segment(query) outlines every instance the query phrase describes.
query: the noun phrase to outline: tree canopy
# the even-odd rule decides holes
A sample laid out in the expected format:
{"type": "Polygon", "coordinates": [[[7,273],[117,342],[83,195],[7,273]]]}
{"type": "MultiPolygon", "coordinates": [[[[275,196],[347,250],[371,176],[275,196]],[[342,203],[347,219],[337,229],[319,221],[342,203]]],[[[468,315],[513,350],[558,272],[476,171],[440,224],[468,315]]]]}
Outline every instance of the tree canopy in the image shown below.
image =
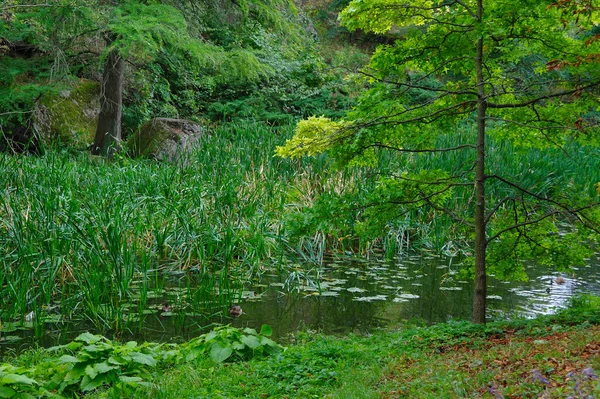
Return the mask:
{"type": "Polygon", "coordinates": [[[370,86],[341,122],[318,117],[299,122],[294,137],[278,150],[278,154],[293,157],[327,151],[343,165],[364,165],[381,169],[371,202],[362,206],[378,210],[362,212],[363,222],[380,224],[394,214],[381,210],[393,208],[397,217],[410,208],[425,207],[443,212],[463,228],[473,244],[475,285],[473,320],[485,323],[486,274],[525,278],[522,258],[532,256],[558,267],[567,267],[582,261],[589,252],[589,241],[598,231],[598,199],[591,180],[586,187],[555,186],[542,176],[530,186],[523,172],[496,170],[493,160],[502,149],[500,143],[510,141],[518,151],[534,148],[567,148],[573,141],[593,147],[599,145],[598,92],[600,73],[597,63],[600,52],[598,8],[540,0],[516,2],[500,0],[409,1],[403,0],[354,0],[339,15],[344,26],[388,36],[394,43],[379,46],[358,78],[370,86]],[[426,158],[433,167],[435,157],[456,157],[449,171],[431,167],[394,171],[395,163],[381,153],[390,152],[397,158],[426,158]],[[457,192],[464,192],[463,201],[451,201],[457,192]]]}

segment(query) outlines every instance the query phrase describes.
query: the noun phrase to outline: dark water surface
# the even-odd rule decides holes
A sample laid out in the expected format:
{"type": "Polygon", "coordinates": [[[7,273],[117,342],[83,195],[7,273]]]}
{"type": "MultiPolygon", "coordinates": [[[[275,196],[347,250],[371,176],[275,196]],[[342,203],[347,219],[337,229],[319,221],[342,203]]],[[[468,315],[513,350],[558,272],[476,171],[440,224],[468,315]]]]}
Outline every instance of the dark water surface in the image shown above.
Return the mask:
{"type": "MultiPolygon", "coordinates": [[[[273,327],[275,337],[284,342],[289,335],[299,330],[315,330],[327,333],[365,332],[380,327],[394,327],[408,320],[432,323],[458,319],[471,319],[473,282],[458,279],[458,266],[455,258],[422,255],[389,261],[381,260],[356,260],[330,261],[312,268],[300,267],[290,274],[264,274],[255,282],[244,287],[239,301],[244,313],[238,318],[228,317],[225,304],[211,314],[176,308],[177,296],[172,293],[189,291],[189,279],[179,278],[170,282],[167,287],[173,308],[169,313],[160,310],[163,298],[155,298],[140,329],[134,333],[126,328],[119,331],[100,331],[87,322],[42,323],[37,332],[23,327],[10,332],[0,331],[0,355],[9,349],[18,351],[33,345],[51,346],[68,341],[85,330],[117,338],[167,342],[178,342],[206,332],[215,323],[259,329],[263,323],[273,327]]],[[[594,293],[600,296],[600,259],[594,256],[587,265],[567,274],[550,272],[542,267],[528,266],[529,282],[505,282],[489,279],[488,298],[489,315],[493,320],[517,317],[534,317],[541,314],[549,314],[566,305],[570,297],[577,293],[594,293]],[[555,279],[560,276],[565,282],[559,285],[555,279]]]]}
{"type": "MultiPolygon", "coordinates": [[[[237,326],[259,327],[261,323],[272,325],[277,334],[282,336],[300,329],[312,329],[329,333],[362,332],[378,327],[389,327],[409,320],[430,323],[447,321],[453,319],[470,319],[472,310],[473,282],[458,279],[458,266],[452,264],[452,259],[421,255],[391,262],[383,261],[357,261],[345,263],[331,262],[321,270],[320,292],[315,285],[305,284],[291,294],[285,290],[289,285],[276,276],[266,276],[265,281],[270,286],[262,291],[259,298],[247,298],[242,304],[245,314],[232,323],[237,326]]],[[[578,293],[594,293],[600,296],[600,266],[596,257],[589,264],[570,273],[552,273],[543,268],[531,266],[527,269],[529,282],[505,282],[489,278],[488,283],[488,314],[491,319],[503,319],[517,317],[533,317],[537,315],[553,313],[566,305],[570,297],[578,293]],[[555,279],[560,276],[565,283],[557,284],[555,279]]]]}

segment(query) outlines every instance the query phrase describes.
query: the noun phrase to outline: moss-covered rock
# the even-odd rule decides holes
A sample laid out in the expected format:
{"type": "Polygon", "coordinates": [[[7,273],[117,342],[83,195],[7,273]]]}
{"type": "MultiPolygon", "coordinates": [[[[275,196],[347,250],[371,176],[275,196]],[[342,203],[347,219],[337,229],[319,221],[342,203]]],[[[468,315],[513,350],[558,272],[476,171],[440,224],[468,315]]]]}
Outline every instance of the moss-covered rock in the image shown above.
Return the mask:
{"type": "Polygon", "coordinates": [[[161,161],[174,162],[179,160],[195,146],[205,131],[203,127],[189,120],[164,118],[155,118],[145,123],[136,133],[132,135],[128,141],[128,147],[131,155],[137,157],[143,157],[156,159],[161,161]]]}
{"type": "Polygon", "coordinates": [[[38,104],[34,113],[34,125],[41,139],[45,144],[54,143],[71,147],[86,147],[92,143],[94,138],[100,107],[99,103],[100,91],[99,83],[88,80],[81,80],[72,84],[71,88],[63,89],[58,93],[45,95],[38,104]]]}

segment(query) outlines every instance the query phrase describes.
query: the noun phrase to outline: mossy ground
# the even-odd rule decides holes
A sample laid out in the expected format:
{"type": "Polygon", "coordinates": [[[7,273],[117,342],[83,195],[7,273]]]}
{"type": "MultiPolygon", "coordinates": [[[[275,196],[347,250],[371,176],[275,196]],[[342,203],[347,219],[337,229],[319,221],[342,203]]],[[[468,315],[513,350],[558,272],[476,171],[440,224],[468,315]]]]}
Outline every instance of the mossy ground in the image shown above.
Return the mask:
{"type": "MultiPolygon", "coordinates": [[[[600,393],[600,382],[595,376],[600,373],[600,336],[599,315],[587,313],[526,321],[517,321],[476,326],[465,322],[441,324],[430,327],[412,327],[393,332],[381,331],[369,336],[334,337],[308,333],[297,334],[296,341],[280,358],[256,359],[248,362],[217,365],[208,361],[164,370],[157,374],[152,387],[140,387],[128,396],[135,398],[408,398],[596,398],[600,393]]],[[[122,391],[111,389],[94,393],[93,398],[121,398],[122,391]]]]}

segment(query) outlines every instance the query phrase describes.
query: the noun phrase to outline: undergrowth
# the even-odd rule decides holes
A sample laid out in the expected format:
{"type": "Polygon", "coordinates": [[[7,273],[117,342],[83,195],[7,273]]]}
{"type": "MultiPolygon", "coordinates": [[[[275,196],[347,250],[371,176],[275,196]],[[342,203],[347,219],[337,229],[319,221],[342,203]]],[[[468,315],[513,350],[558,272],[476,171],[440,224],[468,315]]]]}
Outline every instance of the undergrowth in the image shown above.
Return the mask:
{"type": "Polygon", "coordinates": [[[580,297],[567,309],[554,316],[546,316],[531,320],[518,320],[476,325],[466,322],[451,322],[426,327],[407,325],[395,331],[381,330],[365,336],[353,335],[338,338],[316,334],[309,331],[296,334],[286,351],[268,338],[271,329],[265,326],[260,332],[223,327],[183,344],[119,343],[91,334],[83,334],[72,343],[47,350],[31,350],[0,365],[0,378],[4,384],[4,397],[17,397],[16,392],[42,397],[70,397],[81,395],[92,398],[198,398],[461,398],[465,397],[486,398],[594,398],[600,393],[597,374],[600,369],[600,314],[597,304],[580,306],[581,302],[597,301],[596,297],[580,297]]]}

